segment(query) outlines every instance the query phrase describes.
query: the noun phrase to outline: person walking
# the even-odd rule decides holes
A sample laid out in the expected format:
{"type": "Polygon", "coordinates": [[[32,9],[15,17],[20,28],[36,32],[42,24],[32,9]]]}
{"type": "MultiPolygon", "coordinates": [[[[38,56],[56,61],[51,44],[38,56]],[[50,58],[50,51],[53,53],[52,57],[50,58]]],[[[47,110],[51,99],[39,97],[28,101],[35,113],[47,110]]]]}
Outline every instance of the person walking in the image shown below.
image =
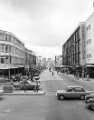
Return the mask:
{"type": "Polygon", "coordinates": [[[52,75],[53,77],[54,73],[52,70],[52,75]]]}

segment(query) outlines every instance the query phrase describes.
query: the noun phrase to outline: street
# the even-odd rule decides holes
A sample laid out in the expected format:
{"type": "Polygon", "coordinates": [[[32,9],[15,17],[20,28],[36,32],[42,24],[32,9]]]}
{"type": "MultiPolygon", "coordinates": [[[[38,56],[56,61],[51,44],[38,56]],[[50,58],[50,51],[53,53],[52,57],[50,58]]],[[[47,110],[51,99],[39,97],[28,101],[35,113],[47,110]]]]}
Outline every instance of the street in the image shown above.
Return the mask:
{"type": "Polygon", "coordinates": [[[57,75],[57,74],[55,71],[52,77],[52,73],[47,70],[40,74],[40,76],[41,86],[46,93],[45,95],[41,96],[3,96],[3,97],[0,101],[0,120],[38,120],[94,120],[94,112],[87,109],[86,109],[84,101],[78,100],[67,100],[61,101],[57,100],[56,96],[55,96],[57,88],[58,89],[63,89],[68,85],[79,85],[83,86],[87,89],[90,90],[94,90],[94,82],[90,82],[74,80],[73,78],[66,75],[57,75]]]}

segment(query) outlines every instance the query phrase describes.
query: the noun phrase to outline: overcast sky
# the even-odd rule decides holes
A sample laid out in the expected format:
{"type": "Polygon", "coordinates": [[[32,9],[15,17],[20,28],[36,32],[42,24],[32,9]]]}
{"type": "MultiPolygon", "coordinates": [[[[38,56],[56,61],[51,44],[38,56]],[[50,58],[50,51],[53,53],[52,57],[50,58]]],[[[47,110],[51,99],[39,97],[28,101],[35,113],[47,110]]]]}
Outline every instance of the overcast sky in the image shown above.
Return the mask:
{"type": "Polygon", "coordinates": [[[0,28],[1,30],[5,30],[13,33],[23,42],[27,48],[33,50],[39,55],[46,57],[53,57],[54,55],[58,55],[62,53],[62,44],[66,41],[69,36],[77,26],[79,23],[80,22],[85,21],[93,11],[93,0],[0,0],[0,28]]]}

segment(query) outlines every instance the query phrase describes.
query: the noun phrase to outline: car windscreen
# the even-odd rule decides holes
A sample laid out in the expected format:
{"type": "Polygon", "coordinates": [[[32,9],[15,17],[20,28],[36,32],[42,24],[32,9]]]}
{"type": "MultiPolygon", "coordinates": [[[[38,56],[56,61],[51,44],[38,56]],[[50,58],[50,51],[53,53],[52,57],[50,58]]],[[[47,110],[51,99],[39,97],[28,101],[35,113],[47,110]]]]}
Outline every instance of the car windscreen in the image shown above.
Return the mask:
{"type": "Polygon", "coordinates": [[[66,88],[66,92],[72,92],[72,88],[66,88]]]}

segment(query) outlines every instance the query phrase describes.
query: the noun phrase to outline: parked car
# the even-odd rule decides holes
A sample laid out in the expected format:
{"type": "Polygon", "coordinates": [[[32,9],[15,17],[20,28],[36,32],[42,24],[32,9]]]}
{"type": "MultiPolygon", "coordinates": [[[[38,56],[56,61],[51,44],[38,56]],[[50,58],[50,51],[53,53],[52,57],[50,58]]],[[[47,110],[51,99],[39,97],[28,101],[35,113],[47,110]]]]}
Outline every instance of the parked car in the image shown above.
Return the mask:
{"type": "Polygon", "coordinates": [[[35,83],[37,82],[32,82],[28,80],[27,81],[23,81],[21,82],[19,88],[20,86],[20,90],[37,90],[35,89],[39,90],[40,88],[40,84],[35,83]]]}
{"type": "Polygon", "coordinates": [[[86,107],[92,110],[94,110],[94,98],[90,98],[86,101],[88,102],[84,102],[86,103],[86,107]]]}
{"type": "Polygon", "coordinates": [[[85,96],[85,101],[87,104],[87,102],[90,98],[94,98],[94,93],[92,93],[90,94],[85,96]]]}
{"type": "Polygon", "coordinates": [[[67,86],[65,90],[57,90],[56,95],[59,100],[62,100],[66,98],[81,98],[79,99],[84,100],[86,95],[89,94],[82,86],[67,86]]]}

